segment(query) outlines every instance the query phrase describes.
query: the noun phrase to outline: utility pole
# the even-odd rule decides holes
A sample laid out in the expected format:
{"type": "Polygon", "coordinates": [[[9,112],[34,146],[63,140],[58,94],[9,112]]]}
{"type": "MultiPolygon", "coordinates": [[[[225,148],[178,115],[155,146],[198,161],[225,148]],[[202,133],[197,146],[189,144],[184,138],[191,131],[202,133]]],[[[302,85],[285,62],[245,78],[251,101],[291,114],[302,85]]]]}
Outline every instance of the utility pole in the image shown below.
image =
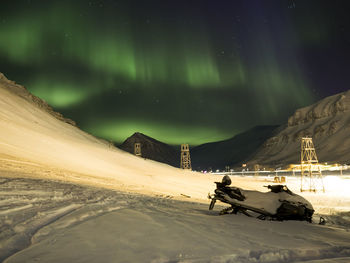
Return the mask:
{"type": "Polygon", "coordinates": [[[181,153],[180,168],[185,169],[190,169],[191,171],[191,161],[190,156],[189,145],[187,144],[181,144],[181,153]]]}
{"type": "Polygon", "coordinates": [[[300,190],[301,192],[306,191],[311,191],[315,192],[319,190],[325,191],[321,169],[318,161],[312,138],[308,137],[302,137],[301,140],[301,185],[300,190]]]}

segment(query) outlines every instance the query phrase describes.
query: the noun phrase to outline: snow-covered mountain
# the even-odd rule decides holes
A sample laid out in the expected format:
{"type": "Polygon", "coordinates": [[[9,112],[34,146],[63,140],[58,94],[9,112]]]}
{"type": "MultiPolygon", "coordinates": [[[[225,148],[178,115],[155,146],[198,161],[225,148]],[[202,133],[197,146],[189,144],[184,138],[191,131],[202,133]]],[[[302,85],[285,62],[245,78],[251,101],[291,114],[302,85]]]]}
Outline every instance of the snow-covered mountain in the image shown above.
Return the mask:
{"type": "Polygon", "coordinates": [[[267,140],[253,158],[250,159],[250,163],[269,164],[284,164],[300,162],[300,142],[302,137],[312,136],[318,158],[320,162],[333,162],[350,163],[350,91],[345,92],[325,98],[313,105],[296,110],[294,114],[288,119],[288,123],[280,127],[276,135],[267,140]]]}

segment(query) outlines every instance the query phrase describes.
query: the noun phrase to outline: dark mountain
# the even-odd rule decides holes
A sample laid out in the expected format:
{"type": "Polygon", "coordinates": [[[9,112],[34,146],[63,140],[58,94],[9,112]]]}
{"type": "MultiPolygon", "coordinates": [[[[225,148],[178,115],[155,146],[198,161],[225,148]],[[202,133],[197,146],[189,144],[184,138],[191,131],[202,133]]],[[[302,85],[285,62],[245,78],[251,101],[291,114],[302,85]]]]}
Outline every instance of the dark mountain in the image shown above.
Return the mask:
{"type": "Polygon", "coordinates": [[[233,166],[240,165],[245,160],[254,154],[266,140],[273,136],[278,126],[257,126],[247,131],[239,134],[229,139],[217,142],[208,143],[200,145],[191,149],[192,168],[195,170],[211,169],[222,169],[226,166],[233,166]]]}
{"type": "MultiPolygon", "coordinates": [[[[229,139],[217,142],[213,142],[204,144],[191,148],[190,152],[192,165],[192,170],[217,169],[224,169],[226,165],[233,166],[237,166],[250,157],[262,146],[265,141],[274,135],[278,126],[257,126],[247,131],[239,134],[229,139]]],[[[134,143],[141,143],[142,157],[165,163],[179,168],[180,160],[180,150],[177,150],[176,148],[145,135],[137,132],[127,139],[118,147],[123,150],[133,154],[134,152],[134,143]]]]}
{"type": "Polygon", "coordinates": [[[123,150],[128,152],[134,154],[134,143],[141,143],[141,147],[142,157],[171,165],[176,167],[180,167],[180,151],[169,145],[159,141],[141,133],[137,132],[132,135],[132,136],[128,138],[118,147],[123,150]]]}

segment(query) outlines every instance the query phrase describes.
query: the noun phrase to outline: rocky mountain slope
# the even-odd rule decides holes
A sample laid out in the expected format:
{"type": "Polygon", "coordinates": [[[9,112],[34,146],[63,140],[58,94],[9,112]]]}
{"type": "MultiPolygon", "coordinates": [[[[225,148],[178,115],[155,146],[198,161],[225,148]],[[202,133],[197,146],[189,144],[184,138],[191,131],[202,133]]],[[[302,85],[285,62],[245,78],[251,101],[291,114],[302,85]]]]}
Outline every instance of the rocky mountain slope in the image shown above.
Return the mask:
{"type": "Polygon", "coordinates": [[[134,152],[134,143],[141,143],[142,157],[171,165],[175,167],[179,167],[180,163],[180,151],[169,145],[159,141],[141,133],[137,132],[128,138],[118,147],[123,150],[133,154],[134,152]]]}
{"type": "Polygon", "coordinates": [[[252,158],[250,159],[249,163],[269,164],[273,164],[277,165],[281,164],[296,163],[300,162],[300,143],[302,137],[312,137],[316,150],[317,155],[320,162],[350,163],[350,90],[345,92],[325,98],[313,105],[296,110],[294,114],[288,119],[288,123],[279,128],[279,132],[274,136],[268,139],[252,158]]]}
{"type": "Polygon", "coordinates": [[[65,122],[74,126],[76,126],[76,124],[73,120],[66,118],[64,118],[62,114],[54,111],[51,106],[50,106],[43,100],[31,94],[25,87],[15,83],[14,81],[8,80],[0,71],[0,84],[7,87],[7,90],[16,95],[35,105],[41,109],[55,117],[57,119],[65,122]]]}

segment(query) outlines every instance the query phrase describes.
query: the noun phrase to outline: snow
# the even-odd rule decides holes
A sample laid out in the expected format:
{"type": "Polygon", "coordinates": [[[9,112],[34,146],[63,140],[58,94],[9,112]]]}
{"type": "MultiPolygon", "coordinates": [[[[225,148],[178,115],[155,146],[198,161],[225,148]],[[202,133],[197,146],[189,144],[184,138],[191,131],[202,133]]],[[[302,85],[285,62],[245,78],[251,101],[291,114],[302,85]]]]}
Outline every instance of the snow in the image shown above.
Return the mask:
{"type": "Polygon", "coordinates": [[[297,221],[264,221],[242,215],[229,215],[219,216],[218,212],[222,207],[216,206],[214,211],[208,211],[208,204],[178,201],[171,198],[162,196],[156,197],[78,185],[49,180],[16,178],[5,178],[1,184],[0,200],[6,199],[10,196],[14,202],[1,209],[13,210],[4,217],[0,217],[1,232],[0,237],[0,259],[8,258],[3,262],[289,262],[328,259],[324,262],[340,262],[350,255],[350,236],[347,228],[350,224],[349,217],[338,215],[338,219],[342,218],[347,224],[334,225],[330,220],[337,218],[328,215],[329,226],[322,226],[317,224],[297,221]],[[23,211],[13,211],[14,208],[24,203],[32,204],[23,211]],[[43,191],[47,193],[44,199],[43,191]],[[38,194],[39,200],[34,199],[38,194]],[[60,198],[55,200],[56,195],[60,198]]]}
{"type": "Polygon", "coordinates": [[[320,262],[345,262],[350,256],[350,236],[348,230],[350,223],[350,213],[327,215],[327,226],[322,226],[317,224],[298,221],[264,221],[242,215],[218,215],[219,210],[223,208],[217,204],[213,212],[208,210],[208,203],[186,202],[175,200],[171,197],[161,196],[155,197],[49,180],[16,178],[3,178],[0,182],[0,200],[12,200],[0,211],[12,211],[5,216],[0,217],[0,259],[8,258],[3,262],[288,262],[316,260],[320,262]],[[24,210],[15,210],[16,207],[23,207],[23,204],[32,204],[24,210]]]}
{"type": "MultiPolygon", "coordinates": [[[[350,262],[350,213],[349,178],[332,176],[326,177],[326,193],[302,193],[316,209],[315,223],[292,221],[283,222],[258,220],[241,215],[217,215],[224,206],[217,203],[213,212],[208,210],[208,192],[214,193],[215,181],[221,180],[221,176],[196,173],[175,168],[123,152],[73,126],[59,120],[30,101],[18,95],[13,83],[0,77],[0,261],[7,262],[350,262]],[[325,226],[318,225],[317,220],[321,215],[328,221],[325,226]]],[[[271,184],[273,177],[245,177],[233,176],[231,185],[248,190],[268,191],[264,186],[271,184]]],[[[298,195],[299,179],[287,177],[287,186],[298,195]]]]}

